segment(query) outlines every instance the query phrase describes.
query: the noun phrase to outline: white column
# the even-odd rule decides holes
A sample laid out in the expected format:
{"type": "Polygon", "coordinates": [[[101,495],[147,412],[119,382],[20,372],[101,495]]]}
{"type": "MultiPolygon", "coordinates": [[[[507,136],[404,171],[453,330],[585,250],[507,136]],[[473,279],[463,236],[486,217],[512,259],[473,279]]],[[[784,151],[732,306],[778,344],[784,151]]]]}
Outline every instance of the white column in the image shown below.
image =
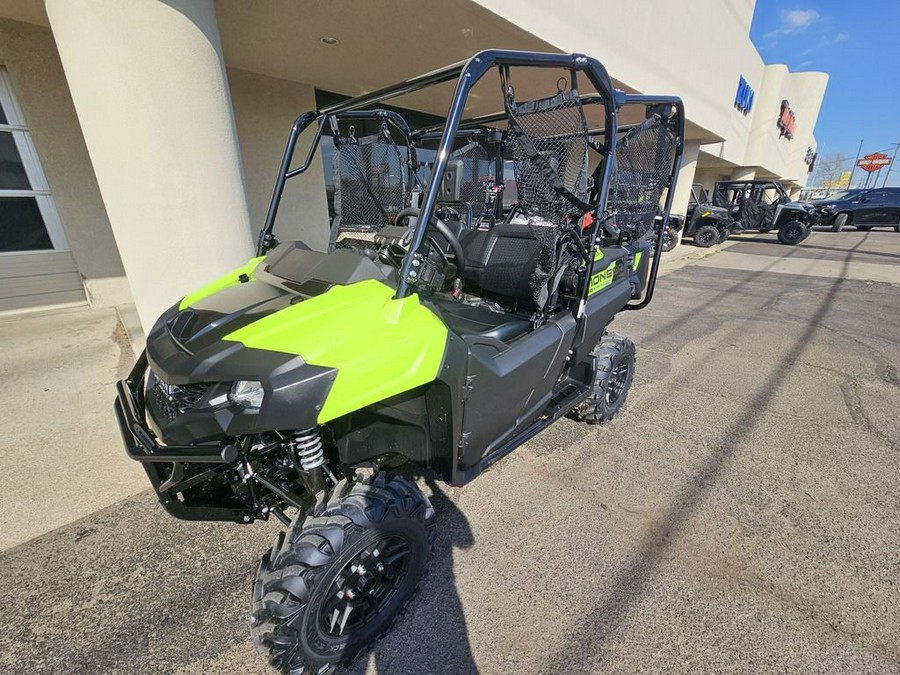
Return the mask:
{"type": "MultiPolygon", "coordinates": [[[[693,140],[685,140],[681,166],[677,178],[675,191],[672,204],[672,213],[684,217],[687,209],[692,185],[697,165],[700,146],[700,142],[693,140]]],[[[677,241],[680,245],[683,228],[677,234],[677,241]]]]}
{"type": "Polygon", "coordinates": [[[144,331],[148,331],[160,313],[188,292],[246,261],[253,252],[241,163],[213,2],[204,0],[45,0],[47,13],[104,202],[144,331]]]}

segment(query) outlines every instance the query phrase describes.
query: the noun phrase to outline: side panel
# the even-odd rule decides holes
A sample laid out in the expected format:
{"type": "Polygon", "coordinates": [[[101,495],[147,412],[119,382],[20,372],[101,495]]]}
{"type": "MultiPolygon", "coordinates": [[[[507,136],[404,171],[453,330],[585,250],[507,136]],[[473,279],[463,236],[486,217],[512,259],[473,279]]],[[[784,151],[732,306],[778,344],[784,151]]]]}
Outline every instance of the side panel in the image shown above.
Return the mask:
{"type": "Polygon", "coordinates": [[[393,289],[377,281],[368,280],[345,286],[335,286],[323,294],[299,302],[227,335],[223,339],[242,343],[246,347],[300,355],[307,364],[337,369],[337,377],[317,419],[319,425],[432,381],[437,375],[443,358],[447,337],[447,329],[441,320],[421,303],[415,294],[396,300],[393,289]]]}
{"type": "Polygon", "coordinates": [[[561,319],[551,321],[532,333],[517,340],[511,346],[493,339],[474,336],[464,338],[469,350],[463,425],[459,464],[468,469],[519,429],[533,421],[547,406],[558,378],[564,367],[575,333],[575,322],[571,315],[564,315],[561,319]]]}

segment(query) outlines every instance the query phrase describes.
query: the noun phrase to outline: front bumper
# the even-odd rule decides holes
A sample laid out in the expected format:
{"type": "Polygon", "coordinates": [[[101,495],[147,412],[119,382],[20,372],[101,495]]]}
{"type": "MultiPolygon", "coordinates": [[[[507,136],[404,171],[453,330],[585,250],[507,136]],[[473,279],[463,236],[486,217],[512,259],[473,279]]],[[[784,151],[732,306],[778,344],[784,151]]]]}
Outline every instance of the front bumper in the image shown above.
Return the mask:
{"type": "Polygon", "coordinates": [[[174,517],[186,520],[222,520],[243,523],[252,522],[253,514],[249,509],[222,507],[189,501],[184,495],[185,491],[210,479],[222,466],[235,461],[238,457],[238,450],[231,445],[166,446],[158,443],[153,432],[146,423],[144,401],[144,384],[148,365],[145,351],[127,378],[116,383],[117,395],[114,406],[119,427],[127,455],[132,459],[141,462],[162,506],[174,517]],[[203,464],[207,470],[193,473],[186,479],[185,464],[203,464]]]}

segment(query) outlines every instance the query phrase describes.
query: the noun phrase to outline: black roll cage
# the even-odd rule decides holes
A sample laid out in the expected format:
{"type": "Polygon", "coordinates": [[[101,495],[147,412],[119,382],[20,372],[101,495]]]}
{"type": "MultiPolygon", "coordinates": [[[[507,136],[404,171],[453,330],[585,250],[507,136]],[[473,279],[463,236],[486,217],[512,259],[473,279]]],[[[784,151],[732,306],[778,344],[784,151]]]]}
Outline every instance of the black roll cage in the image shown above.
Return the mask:
{"type": "MultiPolygon", "coordinates": [[[[582,54],[564,54],[506,50],[485,50],[474,55],[469,59],[322,109],[301,114],[294,122],[290,131],[265,221],[258,238],[257,256],[264,255],[274,244],[273,228],[286,181],[306,171],[310,166],[329,117],[382,119],[409,137],[419,134],[437,131],[439,127],[430,127],[417,132],[411,131],[401,115],[387,110],[365,111],[359,109],[432,86],[456,80],[457,84],[443,127],[430,180],[425,190],[416,227],[400,272],[396,298],[406,297],[413,291],[408,280],[414,254],[421,246],[438,200],[441,182],[433,178],[444,174],[459,131],[506,118],[506,113],[495,113],[465,120],[462,117],[470,91],[487,72],[496,67],[560,68],[584,73],[598,93],[582,96],[583,102],[603,102],[605,114],[602,142],[592,147],[606,158],[614,157],[618,134],[617,111],[624,104],[641,104],[655,108],[671,106],[673,113],[672,119],[677,135],[673,173],[667,192],[663,215],[657,226],[657,240],[661,242],[671,209],[676,178],[681,166],[685,122],[683,104],[680,97],[627,94],[614,88],[605,67],[597,60],[582,54]],[[290,167],[297,141],[301,133],[318,119],[318,127],[303,164],[294,169],[290,167]]],[[[598,197],[587,246],[576,247],[588,266],[598,246],[598,235],[606,215],[606,203],[615,161],[603,161],[593,187],[598,197]]],[[[626,305],[625,309],[636,310],[647,306],[652,298],[659,267],[660,255],[654,255],[644,296],[640,302],[626,305]]],[[[588,283],[581,283],[580,300],[587,300],[588,283]]]]}

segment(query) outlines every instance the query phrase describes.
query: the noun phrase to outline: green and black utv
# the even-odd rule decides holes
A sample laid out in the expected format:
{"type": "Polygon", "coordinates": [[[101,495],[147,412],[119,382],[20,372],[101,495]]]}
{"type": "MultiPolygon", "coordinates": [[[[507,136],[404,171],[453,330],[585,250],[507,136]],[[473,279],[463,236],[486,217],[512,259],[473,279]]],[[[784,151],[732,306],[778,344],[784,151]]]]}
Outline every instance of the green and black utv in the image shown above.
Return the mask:
{"type": "Polygon", "coordinates": [[[286,527],[262,561],[251,594],[251,639],[281,672],[323,673],[350,660],[385,632],[412,597],[424,573],[436,534],[435,514],[425,494],[397,469],[407,461],[455,486],[463,485],[564,415],[600,424],[619,412],[632,382],[636,352],[633,343],[608,331],[618,311],[644,309],[652,298],[660,257],[650,253],[649,238],[662,236],[681,159],[684,119],[680,98],[618,92],[598,60],[582,55],[484,50],[464,62],[298,117],[291,130],[256,255],[247,264],[183,298],[158,319],[130,376],[117,384],[116,411],[128,456],[142,463],[163,507],[176,518],[247,523],[275,516],[286,527]],[[319,251],[301,241],[277,240],[294,225],[283,195],[288,184],[320,172],[317,150],[329,156],[334,218],[309,240],[325,242],[319,251]],[[430,123],[413,128],[404,109],[427,110],[430,123]]]}

